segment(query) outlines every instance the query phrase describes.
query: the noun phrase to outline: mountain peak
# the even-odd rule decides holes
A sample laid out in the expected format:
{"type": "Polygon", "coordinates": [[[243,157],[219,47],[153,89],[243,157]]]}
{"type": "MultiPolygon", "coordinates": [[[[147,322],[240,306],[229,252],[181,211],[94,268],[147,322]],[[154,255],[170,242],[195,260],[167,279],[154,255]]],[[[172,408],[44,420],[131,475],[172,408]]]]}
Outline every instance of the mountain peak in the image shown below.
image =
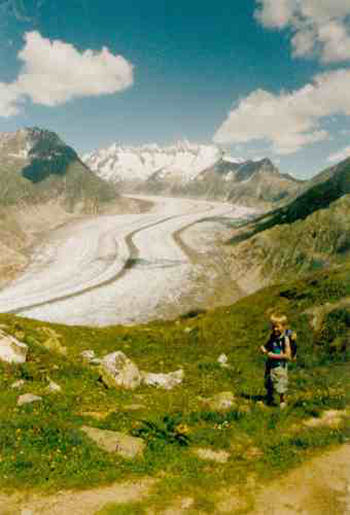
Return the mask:
{"type": "Polygon", "coordinates": [[[43,198],[52,198],[58,196],[64,199],[72,206],[75,202],[96,197],[110,198],[112,193],[111,187],[93,174],[80,160],[75,150],[64,143],[55,132],[37,127],[27,127],[11,133],[0,133],[0,169],[1,181],[9,185],[0,196],[0,201],[10,204],[15,202],[19,198],[26,200],[36,202],[43,198]],[[44,183],[39,187],[35,185],[39,183],[44,183]],[[49,177],[49,181],[43,182],[49,177]]]}
{"type": "Polygon", "coordinates": [[[270,202],[277,201],[289,195],[291,189],[295,190],[298,186],[295,181],[283,177],[269,158],[265,158],[258,160],[246,160],[229,155],[216,145],[212,144],[200,144],[182,140],[168,146],[149,144],[136,147],[128,147],[115,144],[105,149],[83,156],[84,162],[102,178],[117,183],[128,192],[133,191],[171,195],[187,195],[225,200],[231,198],[232,190],[236,191],[233,198],[239,202],[243,199],[254,204],[254,200],[270,202]]]}
{"type": "Polygon", "coordinates": [[[123,146],[115,143],[109,147],[82,156],[82,160],[93,170],[103,178],[114,182],[146,181],[156,174],[158,179],[170,179],[174,176],[183,183],[194,179],[205,169],[212,166],[222,157],[223,153],[219,147],[213,144],[208,145],[188,142],[186,139],[176,142],[172,145],[162,147],[154,143],[137,146],[123,146]]]}

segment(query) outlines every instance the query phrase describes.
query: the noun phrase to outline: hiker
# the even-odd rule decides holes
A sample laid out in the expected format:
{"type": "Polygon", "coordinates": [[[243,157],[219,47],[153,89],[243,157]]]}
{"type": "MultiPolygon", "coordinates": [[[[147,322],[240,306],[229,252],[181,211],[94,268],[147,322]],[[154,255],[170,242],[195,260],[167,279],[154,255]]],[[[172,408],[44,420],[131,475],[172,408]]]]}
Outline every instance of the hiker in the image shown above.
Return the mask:
{"type": "Polygon", "coordinates": [[[265,387],[267,391],[267,404],[272,405],[275,391],[279,395],[280,408],[286,407],[286,395],[288,383],[288,362],[291,358],[290,338],[286,335],[287,325],[287,316],[273,314],[270,318],[271,326],[271,333],[268,342],[260,347],[261,352],[267,357],[265,368],[265,387]]]}

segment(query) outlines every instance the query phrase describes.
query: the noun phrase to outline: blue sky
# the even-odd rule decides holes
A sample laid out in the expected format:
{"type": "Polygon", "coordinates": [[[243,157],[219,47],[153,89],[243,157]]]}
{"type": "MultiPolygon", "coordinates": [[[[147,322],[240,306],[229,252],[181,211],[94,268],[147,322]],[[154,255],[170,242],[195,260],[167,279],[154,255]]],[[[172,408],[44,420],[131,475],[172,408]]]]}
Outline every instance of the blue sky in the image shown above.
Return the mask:
{"type": "Polygon", "coordinates": [[[53,130],[81,153],[115,142],[133,145],[154,142],[167,145],[183,139],[201,143],[218,143],[237,157],[252,158],[269,156],[283,171],[305,179],[350,154],[350,58],[350,0],[303,0],[302,5],[296,0],[218,0],[214,4],[193,0],[172,2],[164,0],[118,2],[103,0],[0,0],[0,131],[12,131],[24,126],[39,126],[53,130]]]}

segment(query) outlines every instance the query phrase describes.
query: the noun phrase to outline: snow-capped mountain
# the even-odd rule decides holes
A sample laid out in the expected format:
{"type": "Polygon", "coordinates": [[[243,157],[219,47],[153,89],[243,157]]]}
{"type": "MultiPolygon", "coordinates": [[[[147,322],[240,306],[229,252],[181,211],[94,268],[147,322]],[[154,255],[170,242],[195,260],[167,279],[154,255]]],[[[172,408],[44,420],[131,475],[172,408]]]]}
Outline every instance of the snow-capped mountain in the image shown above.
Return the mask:
{"type": "Polygon", "coordinates": [[[150,179],[167,180],[173,179],[185,183],[196,179],[202,171],[215,165],[223,156],[222,150],[214,145],[205,145],[195,144],[185,141],[169,146],[161,147],[156,144],[151,144],[139,146],[121,146],[114,144],[107,148],[84,155],[82,160],[101,177],[114,182],[145,181],[150,179]]]}
{"type": "Polygon", "coordinates": [[[298,181],[280,173],[277,167],[267,158],[256,161],[233,157],[225,153],[222,149],[215,145],[196,144],[185,141],[171,146],[162,147],[155,144],[137,146],[123,146],[114,144],[107,148],[84,155],[81,159],[101,178],[119,184],[124,191],[135,191],[156,194],[188,195],[208,198],[241,201],[250,204],[260,200],[268,202],[272,202],[288,196],[298,188],[298,181]]]}

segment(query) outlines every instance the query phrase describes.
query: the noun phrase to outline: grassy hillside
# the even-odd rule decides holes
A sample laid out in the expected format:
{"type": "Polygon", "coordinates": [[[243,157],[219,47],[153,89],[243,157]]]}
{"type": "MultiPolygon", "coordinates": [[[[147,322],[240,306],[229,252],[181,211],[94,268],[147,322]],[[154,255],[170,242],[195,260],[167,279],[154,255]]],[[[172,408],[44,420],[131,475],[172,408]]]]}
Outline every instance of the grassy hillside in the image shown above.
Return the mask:
{"type": "Polygon", "coordinates": [[[0,485],[4,488],[34,489],[81,488],[129,478],[151,476],[157,479],[154,495],[148,502],[156,511],[174,496],[189,495],[195,498],[195,509],[214,513],[218,497],[229,484],[247,485],[247,476],[259,481],[276,476],[324,446],[345,441],[350,436],[348,416],[332,425],[322,424],[322,414],[328,410],[345,410],[349,404],[350,280],[350,266],[343,265],[332,271],[319,271],[303,280],[265,289],[230,306],[172,322],[160,322],[129,328],[116,326],[103,329],[54,325],[0,314],[0,326],[29,345],[29,361],[21,366],[0,364],[0,485]],[[289,317],[293,328],[298,332],[300,353],[297,363],[291,365],[288,409],[268,408],[261,402],[264,394],[263,380],[264,360],[257,350],[266,340],[269,330],[266,313],[272,309],[283,310],[289,317]],[[99,380],[97,369],[82,362],[79,352],[92,348],[99,357],[116,350],[122,350],[143,370],[167,372],[182,367],[185,372],[185,382],[169,392],[143,386],[132,392],[105,388],[99,380]],[[85,424],[141,436],[147,441],[147,447],[143,458],[126,460],[100,450],[80,429],[85,424]],[[223,391],[233,391],[235,402],[229,410],[221,412],[209,407],[203,400],[223,391]],[[192,452],[197,447],[228,451],[230,457],[226,463],[202,460],[192,452]],[[15,403],[19,395],[27,392],[43,395],[43,402],[20,407],[15,403]],[[46,349],[48,336],[67,348],[67,356],[46,349]],[[62,386],[62,393],[45,393],[49,378],[62,386]],[[222,368],[216,360],[223,351],[228,357],[229,368],[222,368]],[[22,378],[26,381],[20,391],[11,388],[12,382],[22,378]],[[311,430],[308,425],[310,420],[316,421],[311,430]],[[53,328],[51,336],[45,328],[53,328]]]}
{"type": "Polygon", "coordinates": [[[350,208],[350,158],[325,171],[312,180],[307,190],[293,201],[282,208],[268,213],[251,223],[243,226],[237,230],[231,240],[230,257],[235,262],[244,264],[241,274],[248,277],[253,271],[257,277],[256,288],[264,284],[286,280],[296,275],[302,275],[317,269],[327,268],[332,265],[344,262],[349,257],[350,247],[350,228],[349,224],[350,208]]]}
{"type": "Polygon", "coordinates": [[[251,206],[259,206],[267,209],[293,198],[303,188],[303,182],[295,179],[287,174],[281,174],[269,159],[263,159],[259,161],[248,161],[242,164],[232,163],[225,161],[220,161],[213,166],[201,172],[196,179],[184,183],[180,175],[177,182],[173,176],[162,178],[162,171],[153,175],[144,183],[140,183],[137,187],[139,191],[165,195],[187,196],[228,201],[234,203],[251,206]]]}

